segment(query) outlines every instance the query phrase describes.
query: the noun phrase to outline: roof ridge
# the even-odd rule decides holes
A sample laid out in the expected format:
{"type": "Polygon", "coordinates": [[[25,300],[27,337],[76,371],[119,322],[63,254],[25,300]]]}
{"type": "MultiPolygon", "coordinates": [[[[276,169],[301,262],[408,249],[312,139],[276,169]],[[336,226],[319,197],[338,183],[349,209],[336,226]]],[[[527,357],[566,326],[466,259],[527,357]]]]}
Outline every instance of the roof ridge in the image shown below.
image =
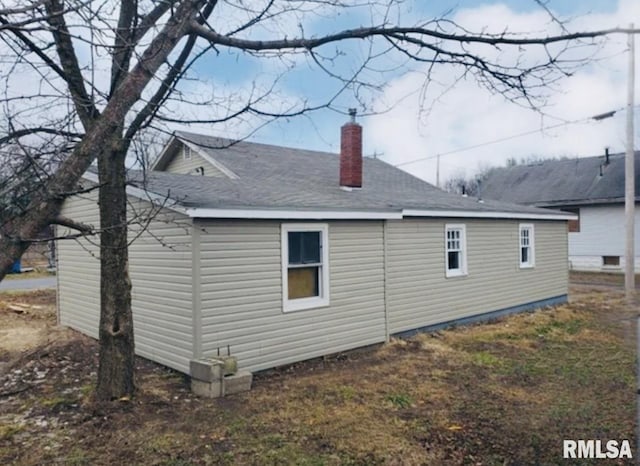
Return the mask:
{"type": "MultiPolygon", "coordinates": [[[[244,144],[258,146],[281,149],[289,149],[315,153],[325,155],[338,156],[339,153],[316,150],[290,146],[279,145],[260,142],[250,141],[246,139],[236,139],[210,135],[179,130],[172,132],[179,137],[178,133],[211,139],[218,139],[224,141],[228,141],[232,144],[223,147],[211,146],[202,146],[211,149],[223,149],[237,145],[244,144]]],[[[189,141],[198,145],[196,141],[189,141]]]]}
{"type": "MultiPolygon", "coordinates": [[[[512,166],[500,167],[492,167],[496,169],[511,169],[521,167],[526,167],[539,166],[547,164],[560,163],[587,161],[593,161],[597,159],[605,159],[607,154],[600,154],[602,155],[597,155],[582,157],[577,156],[573,157],[564,157],[559,159],[555,158],[549,159],[545,159],[528,163],[518,164],[512,166]]],[[[626,152],[618,152],[614,153],[610,153],[608,158],[621,158],[625,156],[626,152]]],[[[636,157],[640,156],[640,150],[633,152],[636,157]]]]}

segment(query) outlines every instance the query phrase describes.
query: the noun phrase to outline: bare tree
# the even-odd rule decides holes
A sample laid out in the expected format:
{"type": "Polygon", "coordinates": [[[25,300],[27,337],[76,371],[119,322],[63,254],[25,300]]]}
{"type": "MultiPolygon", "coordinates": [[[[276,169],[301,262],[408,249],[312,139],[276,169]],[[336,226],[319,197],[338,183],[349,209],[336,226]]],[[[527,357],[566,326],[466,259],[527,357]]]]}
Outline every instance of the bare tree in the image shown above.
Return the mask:
{"type": "Polygon", "coordinates": [[[481,197],[482,184],[494,167],[485,167],[478,170],[474,175],[466,176],[464,169],[456,172],[445,181],[444,186],[444,190],[453,193],[477,197],[481,197]]]}
{"type": "MultiPolygon", "coordinates": [[[[478,197],[482,197],[482,187],[484,182],[492,171],[499,167],[486,165],[477,170],[475,174],[466,177],[465,170],[458,170],[447,179],[444,184],[444,189],[449,192],[464,195],[478,197]]],[[[546,157],[534,154],[526,156],[521,156],[519,159],[515,157],[509,157],[505,162],[506,168],[522,165],[532,165],[541,164],[547,161],[562,160],[566,160],[567,156],[553,157],[546,157]]]]}
{"type": "MultiPolygon", "coordinates": [[[[460,76],[473,75],[478,83],[511,99],[535,107],[539,93],[587,59],[596,38],[612,33],[630,32],[622,29],[572,33],[560,27],[558,34],[538,38],[506,31],[497,34],[464,30],[446,15],[405,24],[395,19],[401,9],[399,0],[316,0],[280,2],[273,0],[172,0],[156,1],[122,0],[34,0],[9,6],[0,1],[1,105],[6,132],[3,145],[35,144],[46,135],[51,144],[65,148],[57,152],[61,162],[45,177],[31,180],[25,205],[0,227],[0,279],[44,227],[58,222],[83,230],[70,219],[58,218],[64,199],[77,192],[78,180],[97,158],[99,176],[101,289],[100,348],[97,395],[101,399],[119,398],[134,393],[133,361],[134,349],[130,284],[128,276],[125,161],[130,147],[142,131],[173,122],[214,123],[251,115],[266,119],[303,114],[321,108],[340,109],[337,98],[346,91],[353,91],[352,99],[362,99],[379,88],[385,74],[378,66],[386,56],[402,64],[386,71],[387,75],[408,68],[411,63],[426,67],[425,85],[436,66],[457,67],[460,76]],[[175,116],[176,104],[190,100],[181,86],[196,61],[214,67],[224,53],[248,56],[257,61],[281,62],[284,67],[294,67],[298,60],[338,83],[333,92],[318,102],[303,101],[273,107],[265,99],[278,87],[279,76],[268,86],[245,90],[242,101],[231,103],[226,97],[194,102],[199,108],[215,106],[217,113],[205,117],[175,116]],[[353,8],[369,11],[371,25],[336,32],[306,32],[317,29],[310,20],[329,18],[353,8]],[[539,49],[535,59],[522,59],[528,46],[539,49]],[[514,58],[502,56],[505,49],[514,49],[514,58]],[[26,82],[17,84],[20,75],[26,82]]],[[[29,156],[46,151],[43,145],[29,156]]],[[[321,31],[330,30],[330,20],[321,31]]]]}

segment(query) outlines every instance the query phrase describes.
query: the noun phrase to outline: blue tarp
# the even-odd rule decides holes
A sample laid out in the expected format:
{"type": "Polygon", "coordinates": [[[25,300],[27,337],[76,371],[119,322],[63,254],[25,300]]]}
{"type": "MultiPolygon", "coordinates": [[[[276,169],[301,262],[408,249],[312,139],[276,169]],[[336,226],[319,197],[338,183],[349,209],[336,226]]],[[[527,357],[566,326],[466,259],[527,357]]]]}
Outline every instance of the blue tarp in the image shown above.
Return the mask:
{"type": "Polygon", "coordinates": [[[19,258],[13,265],[9,273],[20,273],[21,271],[21,261],[19,258]]]}

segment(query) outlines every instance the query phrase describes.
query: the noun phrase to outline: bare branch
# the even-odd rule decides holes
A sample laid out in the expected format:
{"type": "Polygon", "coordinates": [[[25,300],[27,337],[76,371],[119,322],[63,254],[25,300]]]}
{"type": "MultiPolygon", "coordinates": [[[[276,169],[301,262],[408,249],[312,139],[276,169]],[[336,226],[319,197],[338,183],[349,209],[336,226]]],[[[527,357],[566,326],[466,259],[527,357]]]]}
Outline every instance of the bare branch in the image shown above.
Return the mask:
{"type": "Polygon", "coordinates": [[[120,14],[115,34],[115,38],[114,49],[112,57],[110,90],[109,95],[112,95],[114,91],[128,71],[133,50],[134,45],[132,40],[134,33],[132,29],[133,22],[137,14],[137,1],[133,0],[123,0],[120,4],[120,14]]]}
{"type": "Polygon", "coordinates": [[[177,3],[177,0],[166,0],[160,2],[157,6],[141,19],[139,24],[136,29],[133,39],[133,43],[137,44],[140,40],[152,27],[156,25],[159,19],[177,3]]]}
{"type": "MultiPolygon", "coordinates": [[[[125,140],[131,140],[147,119],[153,118],[157,111],[172,91],[184,72],[185,64],[191,53],[196,42],[197,36],[192,33],[189,37],[179,56],[171,67],[166,77],[163,79],[159,88],[142,110],[138,113],[133,121],[129,126],[125,135],[125,140]]],[[[214,0],[207,3],[198,21],[199,23],[204,24],[217,4],[217,0],[214,0]]]]}
{"type": "Polygon", "coordinates": [[[30,3],[30,4],[23,7],[12,8],[0,9],[0,15],[6,16],[8,15],[12,15],[26,13],[34,10],[43,5],[47,0],[39,0],[30,3]]]}
{"type": "Polygon", "coordinates": [[[53,29],[52,32],[60,62],[64,71],[64,77],[68,84],[74,103],[76,110],[85,129],[89,128],[99,113],[94,103],[86,91],[83,78],[71,38],[63,15],[57,14],[65,8],[60,0],[51,0],[46,3],[46,9],[49,16],[48,21],[53,29]]]}
{"type": "Polygon", "coordinates": [[[80,222],[77,222],[67,217],[61,216],[57,216],[49,223],[52,225],[58,225],[73,229],[85,234],[91,234],[95,229],[92,225],[88,225],[80,222]]]}
{"type": "Polygon", "coordinates": [[[35,127],[33,128],[26,128],[18,130],[14,130],[4,136],[0,137],[0,144],[4,144],[12,140],[21,138],[22,137],[39,133],[43,133],[48,134],[62,136],[68,138],[75,138],[79,139],[83,137],[82,133],[71,132],[55,128],[43,127],[35,127]]]}
{"type": "Polygon", "coordinates": [[[441,31],[419,27],[389,27],[379,26],[351,29],[337,33],[315,38],[282,39],[265,41],[244,39],[223,35],[196,22],[191,22],[191,31],[215,44],[251,51],[263,51],[305,49],[310,50],[320,46],[349,39],[363,39],[380,36],[381,37],[390,36],[407,38],[411,35],[418,36],[419,39],[413,39],[426,46],[430,44],[424,40],[429,38],[473,44],[500,45],[542,45],[588,38],[595,38],[612,34],[640,34],[640,29],[616,28],[543,37],[531,37],[519,38],[505,33],[497,34],[466,34],[446,33],[441,31]]]}

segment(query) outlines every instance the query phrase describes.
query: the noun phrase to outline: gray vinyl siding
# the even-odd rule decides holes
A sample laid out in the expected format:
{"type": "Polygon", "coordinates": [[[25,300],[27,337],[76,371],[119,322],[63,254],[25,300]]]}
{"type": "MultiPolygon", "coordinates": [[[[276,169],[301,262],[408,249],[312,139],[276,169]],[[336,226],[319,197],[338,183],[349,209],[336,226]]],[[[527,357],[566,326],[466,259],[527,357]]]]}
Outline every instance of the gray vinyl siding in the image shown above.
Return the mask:
{"type": "Polygon", "coordinates": [[[440,219],[412,219],[399,221],[389,221],[387,229],[387,298],[390,332],[395,333],[541,300],[566,294],[568,287],[566,222],[541,221],[440,219]],[[466,224],[468,276],[445,278],[445,260],[444,231],[446,224],[466,224]],[[519,265],[519,223],[533,223],[535,232],[535,268],[521,269],[519,265]]]}
{"type": "Polygon", "coordinates": [[[190,159],[185,160],[183,154],[183,144],[180,149],[176,151],[171,160],[167,164],[163,171],[170,173],[181,174],[189,174],[196,175],[195,170],[200,167],[204,167],[204,176],[219,177],[225,177],[227,176],[202,157],[192,150],[190,159]]]}
{"type": "MultiPolygon", "coordinates": [[[[61,240],[57,241],[57,250],[58,312],[60,325],[68,326],[94,338],[98,338],[98,330],[100,299],[99,283],[100,277],[99,250],[98,237],[93,237],[61,240]]],[[[64,203],[61,214],[66,217],[98,228],[100,227],[97,197],[94,193],[75,196],[64,203]]],[[[61,227],[57,227],[57,236],[65,236],[78,232],[61,227]]]]}
{"type": "Polygon", "coordinates": [[[384,280],[383,229],[382,222],[328,222],[330,282],[330,306],[284,313],[282,307],[281,223],[291,222],[267,221],[201,221],[200,226],[201,322],[203,356],[208,357],[216,354],[219,346],[224,353],[228,344],[233,355],[237,356],[240,368],[254,371],[384,341],[384,280]]]}
{"type": "MultiPolygon", "coordinates": [[[[136,354],[184,372],[189,371],[189,361],[193,355],[192,325],[191,252],[191,220],[166,209],[160,211],[149,202],[130,198],[129,209],[130,226],[129,240],[133,242],[129,249],[130,276],[132,283],[132,305],[134,320],[136,354]],[[153,217],[145,231],[146,221],[153,217]]],[[[98,237],[76,241],[59,241],[59,265],[58,278],[60,290],[60,323],[97,338],[98,334],[100,284],[98,237]]],[[[98,225],[97,195],[93,193],[68,200],[63,207],[63,214],[78,221],[98,225]]]]}

